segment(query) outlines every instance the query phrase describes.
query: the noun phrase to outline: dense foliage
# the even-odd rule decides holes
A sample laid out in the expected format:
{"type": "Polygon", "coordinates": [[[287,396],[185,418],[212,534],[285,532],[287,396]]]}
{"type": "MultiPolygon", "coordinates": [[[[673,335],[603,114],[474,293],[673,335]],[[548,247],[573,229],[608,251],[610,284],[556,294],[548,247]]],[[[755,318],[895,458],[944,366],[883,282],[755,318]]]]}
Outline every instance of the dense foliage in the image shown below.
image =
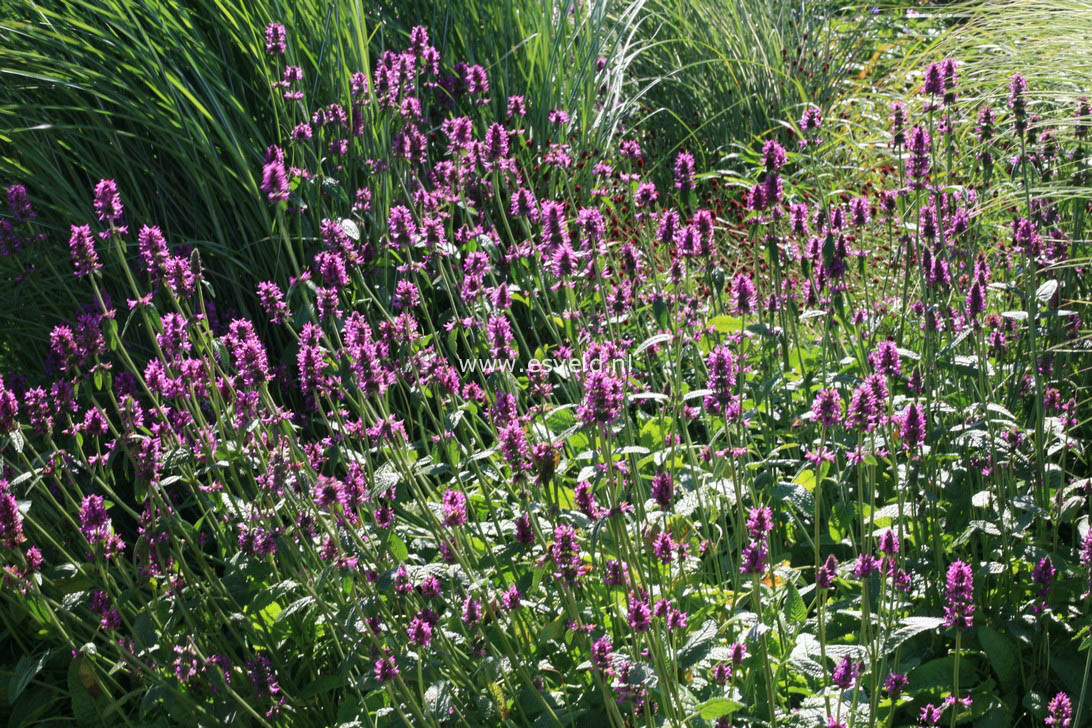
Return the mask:
{"type": "MultiPolygon", "coordinates": [[[[584,44],[589,94],[521,94],[509,75],[499,84],[487,60],[440,50],[442,28],[407,27],[403,41],[313,81],[315,50],[272,17],[253,30],[258,46],[229,73],[263,78],[269,92],[246,135],[257,146],[232,153],[246,198],[231,200],[250,251],[235,258],[171,236],[150,213],[156,190],[126,188],[126,172],[94,174],[79,203],[37,205],[58,195],[43,176],[7,182],[0,231],[5,263],[29,284],[58,278],[42,367],[11,366],[0,380],[0,614],[12,652],[6,684],[11,726],[47,721],[57,709],[82,724],[241,725],[1083,725],[1087,704],[1092,546],[1083,390],[1089,352],[1081,321],[1092,111],[1085,97],[1033,86],[1019,73],[965,97],[962,59],[939,57],[858,103],[861,125],[830,95],[800,106],[780,95],[782,122],[733,157],[731,173],[702,167],[703,148],[665,151],[655,130],[631,121],[612,44],[584,44]]],[[[569,28],[608,27],[593,8],[572,10],[569,28]]]]}

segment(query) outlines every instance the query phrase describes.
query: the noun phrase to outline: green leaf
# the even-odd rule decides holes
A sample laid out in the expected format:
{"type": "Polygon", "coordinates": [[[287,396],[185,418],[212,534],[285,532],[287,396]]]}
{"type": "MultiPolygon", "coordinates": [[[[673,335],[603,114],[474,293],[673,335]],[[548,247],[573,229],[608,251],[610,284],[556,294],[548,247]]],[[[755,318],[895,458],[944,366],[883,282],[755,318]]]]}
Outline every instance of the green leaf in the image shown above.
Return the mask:
{"type": "Polygon", "coordinates": [[[25,655],[20,658],[16,665],[8,686],[8,703],[13,704],[22,693],[30,682],[42,668],[50,655],[48,651],[33,658],[25,655]]]}
{"type": "Polygon", "coordinates": [[[717,331],[725,334],[736,333],[742,330],[742,321],[739,317],[724,315],[720,315],[710,319],[709,324],[717,331]]]}
{"type": "Polygon", "coordinates": [[[104,328],[105,326],[105,338],[107,346],[111,351],[116,350],[120,342],[118,335],[118,322],[113,318],[109,318],[105,320],[104,328]]]}
{"type": "Polygon", "coordinates": [[[255,627],[261,628],[262,624],[266,627],[271,627],[276,621],[277,616],[281,613],[282,609],[279,603],[272,601],[259,612],[257,616],[261,618],[261,623],[255,618],[251,620],[255,627]]]}
{"type": "Polygon", "coordinates": [[[408,548],[402,539],[392,531],[389,536],[388,546],[394,558],[400,562],[404,562],[408,557],[408,548]]]}
{"type": "Polygon", "coordinates": [[[95,694],[101,694],[101,688],[87,659],[83,654],[77,654],[70,664],[67,675],[67,685],[71,704],[72,714],[80,725],[92,725],[96,723],[95,719],[98,714],[96,706],[95,694]]]}
{"type": "Polygon", "coordinates": [[[297,696],[298,699],[303,700],[316,696],[330,693],[341,687],[344,681],[343,676],[336,674],[328,674],[319,677],[308,685],[300,690],[297,696]]]}
{"type": "Polygon", "coordinates": [[[275,622],[279,623],[293,614],[304,609],[315,601],[314,597],[310,596],[305,596],[293,602],[276,616],[275,622]]]}
{"type": "Polygon", "coordinates": [[[427,689],[424,696],[425,704],[430,713],[439,719],[446,719],[450,717],[450,711],[454,704],[454,700],[450,685],[447,681],[441,681],[433,684],[427,689]]]}
{"type": "Polygon", "coordinates": [[[900,621],[900,626],[888,639],[885,645],[885,651],[890,652],[911,638],[923,632],[938,629],[943,623],[943,619],[925,616],[910,616],[900,621]]]}
{"type": "Polygon", "coordinates": [[[1018,687],[1020,667],[1019,662],[1019,653],[1011,641],[997,631],[987,626],[979,626],[976,631],[979,642],[988,657],[990,665],[1006,692],[1014,691],[1018,687]]]}
{"type": "Polygon", "coordinates": [[[786,599],[785,610],[786,617],[790,624],[799,625],[803,624],[807,618],[807,608],[801,596],[795,586],[790,583],[788,585],[788,595],[786,599]]]}
{"type": "Polygon", "coordinates": [[[814,471],[810,469],[806,469],[798,474],[791,483],[801,486],[810,492],[815,490],[816,483],[816,479],[814,471]]]}
{"type": "Polygon", "coordinates": [[[692,635],[679,652],[678,663],[681,668],[687,668],[701,661],[710,651],[717,634],[717,627],[716,622],[709,620],[704,622],[700,629],[692,635]]]}
{"type": "MultiPolygon", "coordinates": [[[[952,689],[955,661],[955,654],[931,660],[909,672],[909,690],[914,693],[939,688],[952,689]]],[[[959,680],[961,688],[972,688],[976,683],[975,661],[969,656],[964,654],[959,662],[959,680]]]]}
{"type": "Polygon", "coordinates": [[[695,714],[704,719],[709,720],[719,718],[733,713],[744,707],[743,704],[727,698],[722,697],[718,697],[707,700],[697,707],[695,714]]]}

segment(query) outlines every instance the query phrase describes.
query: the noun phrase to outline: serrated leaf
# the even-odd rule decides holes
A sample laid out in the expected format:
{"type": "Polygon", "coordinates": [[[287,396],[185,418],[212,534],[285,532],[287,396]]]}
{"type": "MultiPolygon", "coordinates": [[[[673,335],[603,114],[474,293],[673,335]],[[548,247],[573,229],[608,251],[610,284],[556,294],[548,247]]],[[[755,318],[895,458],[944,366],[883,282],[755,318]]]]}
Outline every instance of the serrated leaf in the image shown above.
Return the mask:
{"type": "Polygon", "coordinates": [[[801,596],[795,586],[790,583],[788,585],[788,595],[786,599],[785,610],[786,617],[790,624],[799,625],[804,623],[807,618],[807,609],[801,596]]]}
{"type": "Polygon", "coordinates": [[[717,633],[717,627],[716,622],[709,620],[702,624],[701,628],[691,636],[679,652],[678,663],[681,668],[687,668],[699,662],[708,654],[711,649],[717,633]]]}
{"type": "Polygon", "coordinates": [[[278,623],[295,613],[304,609],[315,601],[314,597],[306,596],[296,600],[289,605],[277,615],[274,621],[278,623]]]}
{"type": "Polygon", "coordinates": [[[940,618],[923,616],[912,616],[901,619],[900,626],[888,639],[885,645],[885,651],[890,652],[909,639],[923,632],[937,629],[942,625],[944,620],[940,618]]]}

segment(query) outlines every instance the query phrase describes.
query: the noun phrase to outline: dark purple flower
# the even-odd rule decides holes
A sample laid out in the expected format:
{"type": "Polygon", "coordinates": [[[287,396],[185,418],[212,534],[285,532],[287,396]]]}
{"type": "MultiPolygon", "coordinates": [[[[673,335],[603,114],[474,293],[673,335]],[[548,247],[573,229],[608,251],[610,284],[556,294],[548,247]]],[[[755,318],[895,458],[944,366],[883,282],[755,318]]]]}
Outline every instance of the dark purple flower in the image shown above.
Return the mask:
{"type": "Polygon", "coordinates": [[[426,646],[430,644],[432,637],[433,627],[430,622],[419,614],[412,619],[407,629],[407,635],[411,643],[422,646],[426,646]]]}
{"type": "Polygon", "coordinates": [[[824,389],[817,394],[813,402],[811,410],[814,420],[827,427],[832,427],[841,423],[842,417],[842,403],[839,393],[833,389],[824,389]]]}
{"type": "Polygon", "coordinates": [[[1012,111],[1014,119],[1014,125],[1018,135],[1022,135],[1027,127],[1027,122],[1026,101],[1025,96],[1027,89],[1027,83],[1025,79],[1020,73],[1012,75],[1009,85],[1008,105],[1012,111]]]}
{"type": "Polygon", "coordinates": [[[773,529],[773,515],[771,509],[767,506],[760,507],[751,507],[747,521],[747,525],[749,530],[750,536],[753,540],[762,540],[773,529]]]}
{"type": "Polygon", "coordinates": [[[1051,700],[1048,705],[1048,715],[1044,720],[1044,724],[1053,728],[1070,728],[1073,716],[1071,702],[1069,696],[1064,692],[1058,692],[1051,700]]]}
{"type": "Polygon", "coordinates": [[[705,363],[709,376],[706,388],[712,392],[704,398],[704,404],[706,409],[713,413],[730,416],[738,410],[738,399],[734,392],[737,380],[738,365],[736,358],[727,345],[721,344],[716,347],[707,355],[705,363]]]}
{"type": "Polygon", "coordinates": [[[578,411],[578,418],[586,425],[596,424],[607,425],[614,423],[621,413],[625,398],[623,381],[608,371],[603,370],[589,372],[584,382],[585,398],[578,411]]]}
{"type": "Polygon", "coordinates": [[[822,113],[816,106],[809,106],[804,112],[800,120],[800,128],[807,134],[820,130],[822,125],[822,113]]]}
{"type": "Polygon", "coordinates": [[[972,627],[975,608],[973,601],[973,574],[970,565],[958,559],[949,566],[946,577],[945,610],[945,625],[949,627],[968,628],[972,627]]]}
{"type": "Polygon", "coordinates": [[[924,443],[926,431],[926,416],[922,407],[916,403],[910,403],[898,418],[900,429],[899,434],[904,448],[913,450],[924,443]]]}
{"type": "Polygon", "coordinates": [[[25,222],[36,217],[38,213],[34,210],[25,186],[21,184],[12,184],[7,188],[6,195],[6,203],[9,212],[16,223],[25,222]]]}
{"type": "Polygon", "coordinates": [[[761,574],[766,568],[767,551],[765,544],[759,541],[751,541],[743,550],[740,569],[741,573],[750,575],[761,574]]]}
{"type": "Polygon", "coordinates": [[[0,376],[0,434],[7,434],[17,429],[18,425],[16,419],[18,412],[18,400],[14,391],[6,387],[2,376],[0,376]]]}
{"type": "Polygon", "coordinates": [[[916,188],[923,187],[928,177],[931,165],[930,155],[931,151],[931,139],[928,132],[920,125],[916,125],[910,131],[908,147],[910,155],[907,161],[907,174],[912,184],[916,188]]]}
{"type": "Polygon", "coordinates": [[[637,632],[647,632],[651,624],[651,611],[647,599],[643,592],[630,592],[628,596],[627,621],[630,628],[637,632]]]}
{"type": "Polygon", "coordinates": [[[479,65],[470,65],[465,68],[462,78],[467,93],[471,95],[481,95],[489,92],[490,86],[487,74],[484,68],[479,65]]]}
{"type": "Polygon", "coordinates": [[[113,224],[121,220],[124,210],[117,189],[115,180],[101,179],[96,185],[94,191],[94,207],[98,218],[102,223],[113,224]]]}
{"type": "Polygon", "coordinates": [[[674,486],[672,478],[670,474],[666,473],[660,473],[653,477],[651,488],[651,496],[663,510],[670,508],[674,493],[674,486]]]}
{"type": "Polygon", "coordinates": [[[749,276],[744,273],[738,273],[733,280],[731,288],[731,296],[734,310],[738,313],[750,313],[755,310],[756,298],[756,290],[753,282],[749,276]]]}
{"type": "Polygon", "coordinates": [[[972,284],[965,298],[965,307],[964,311],[965,315],[968,320],[974,320],[986,310],[986,289],[980,280],[976,279],[972,284]]]}
{"type": "Polygon", "coordinates": [[[80,530],[90,543],[100,540],[109,532],[111,521],[105,507],[103,496],[89,495],[82,499],[80,513],[80,530]]]}
{"type": "Polygon", "coordinates": [[[851,199],[849,203],[850,223],[856,227],[861,227],[867,225],[871,216],[869,199],[866,197],[857,197],[851,199]]]}
{"type": "Polygon", "coordinates": [[[71,234],[69,242],[70,251],[75,271],[76,277],[82,277],[102,268],[95,248],[94,239],[90,227],[86,225],[78,226],[72,225],[70,228],[71,234]]]}
{"type": "Polygon", "coordinates": [[[886,340],[879,343],[876,350],[869,355],[869,360],[876,372],[888,377],[897,377],[901,375],[901,362],[899,353],[896,344],[891,341],[886,340]]]}
{"type": "Polygon", "coordinates": [[[732,663],[737,666],[742,664],[747,655],[747,648],[745,644],[740,642],[732,644],[729,648],[732,663]]]}
{"type": "Polygon", "coordinates": [[[770,139],[765,142],[762,149],[762,158],[765,169],[769,172],[775,172],[781,169],[785,163],[787,158],[785,149],[776,140],[770,139]]]}
{"type": "Polygon", "coordinates": [[[466,498],[465,494],[460,491],[449,488],[445,490],[442,499],[442,510],[444,518],[444,525],[451,527],[464,525],[467,521],[467,515],[466,498]]]}
{"type": "Polygon", "coordinates": [[[259,189],[266,194],[269,203],[277,203],[287,200],[290,192],[288,177],[283,160],[276,158],[265,163],[262,172],[262,178],[259,189]]]}
{"type": "Polygon", "coordinates": [[[15,498],[9,491],[7,481],[0,478],[0,546],[7,548],[13,548],[25,540],[22,529],[22,516],[15,498]]]}
{"type": "Polygon", "coordinates": [[[662,563],[667,564],[671,563],[673,559],[673,552],[676,545],[669,532],[665,531],[661,531],[655,538],[653,542],[653,551],[655,555],[662,563]]]}
{"type": "Polygon", "coordinates": [[[676,188],[683,192],[688,192],[694,189],[695,177],[695,160],[692,154],[684,151],[678,154],[675,161],[674,170],[674,181],[676,188]]]}
{"type": "Polygon", "coordinates": [[[1030,257],[1038,257],[1042,247],[1042,240],[1034,223],[1028,219],[1022,217],[1012,221],[1011,227],[1014,247],[1030,257]]]}
{"type": "Polygon", "coordinates": [[[1092,108],[1087,97],[1081,97],[1078,101],[1075,116],[1076,122],[1074,132],[1076,140],[1084,140],[1088,136],[1090,127],[1092,127],[1092,108]]]}
{"type": "Polygon", "coordinates": [[[281,289],[274,283],[269,280],[258,283],[257,292],[260,304],[272,324],[285,324],[288,311],[281,289]]]}
{"type": "Polygon", "coordinates": [[[398,676],[399,672],[395,659],[392,655],[387,657],[378,659],[375,664],[374,670],[374,674],[378,682],[385,682],[393,679],[398,676]]]}
{"type": "Polygon", "coordinates": [[[832,673],[832,682],[842,690],[847,690],[854,685],[859,678],[863,668],[863,663],[855,662],[847,654],[842,660],[834,669],[832,673]]]}
{"type": "Polygon", "coordinates": [[[909,681],[906,675],[901,673],[891,672],[884,681],[884,691],[893,699],[898,697],[908,685],[909,681]]]}
{"type": "Polygon", "coordinates": [[[830,554],[822,566],[819,567],[816,578],[816,586],[820,588],[831,588],[833,585],[833,581],[837,574],[838,561],[834,555],[830,554]]]}
{"type": "Polygon", "coordinates": [[[530,515],[525,513],[515,519],[515,537],[518,542],[524,545],[528,545],[534,542],[534,532],[530,520],[530,515]]]}
{"type": "Polygon", "coordinates": [[[507,102],[506,117],[511,118],[514,116],[522,117],[526,115],[526,104],[524,96],[509,96],[507,102]]]}
{"type": "Polygon", "coordinates": [[[461,620],[467,627],[474,627],[481,623],[484,615],[484,611],[482,602],[472,594],[468,594],[463,603],[462,610],[461,620]]]}
{"type": "Polygon", "coordinates": [[[265,26],[265,49],[268,54],[273,55],[283,55],[286,50],[286,29],[282,24],[271,22],[265,26]]]}
{"type": "Polygon", "coordinates": [[[651,182],[644,182],[639,185],[634,198],[636,206],[640,208],[646,208],[650,207],[658,201],[658,193],[655,185],[651,182]]]}
{"type": "Polygon", "coordinates": [[[501,603],[505,610],[512,611],[519,608],[522,602],[522,594],[516,585],[513,585],[501,595],[501,603]]]}
{"type": "Polygon", "coordinates": [[[1053,583],[1057,570],[1053,564],[1049,556],[1042,558],[1036,565],[1032,572],[1032,580],[1035,585],[1039,587],[1037,594],[1038,603],[1032,607],[1033,611],[1037,613],[1043,611],[1047,605],[1046,601],[1051,591],[1053,583]]]}
{"type": "Polygon", "coordinates": [[[892,556],[898,553],[900,548],[899,537],[894,531],[887,529],[881,536],[879,540],[879,548],[881,552],[889,556],[892,556]]]}
{"type": "Polygon", "coordinates": [[[749,209],[756,212],[760,212],[766,209],[768,203],[767,196],[767,188],[763,183],[758,183],[751,188],[748,194],[747,201],[747,205],[749,209]]]}
{"type": "Polygon", "coordinates": [[[922,93],[933,96],[938,96],[944,93],[944,84],[943,75],[940,64],[934,62],[929,64],[925,71],[923,84],[922,93]]]}
{"type": "Polygon", "coordinates": [[[593,643],[592,648],[592,664],[601,672],[608,673],[612,666],[613,645],[608,635],[604,635],[593,643]]]}
{"type": "Polygon", "coordinates": [[[853,570],[854,577],[859,580],[863,580],[878,572],[880,568],[880,560],[873,555],[861,553],[858,557],[853,570]]]}
{"type": "Polygon", "coordinates": [[[603,581],[605,586],[624,586],[629,583],[629,579],[626,565],[617,560],[611,559],[605,564],[603,581]]]}
{"type": "Polygon", "coordinates": [[[567,584],[572,584],[577,582],[581,575],[583,564],[580,554],[580,545],[576,531],[570,526],[564,524],[555,526],[553,533],[553,541],[550,546],[549,553],[555,569],[553,576],[567,584]]]}
{"type": "Polygon", "coordinates": [[[995,113],[991,106],[985,106],[980,109],[977,119],[977,130],[978,140],[985,145],[992,138],[993,132],[993,125],[995,121],[995,113]]]}
{"type": "Polygon", "coordinates": [[[955,59],[951,58],[945,58],[941,63],[941,71],[943,86],[943,101],[944,105],[949,106],[954,105],[956,100],[956,89],[959,79],[957,71],[957,63],[955,59]]]}
{"type": "Polygon", "coordinates": [[[896,101],[890,104],[891,114],[889,118],[891,122],[892,146],[898,149],[904,146],[906,141],[905,129],[907,121],[906,111],[904,102],[896,101]]]}
{"type": "Polygon", "coordinates": [[[508,132],[502,124],[497,123],[493,123],[489,128],[486,134],[485,143],[485,151],[487,159],[492,160],[496,160],[508,156],[509,148],[508,132]]]}
{"type": "Polygon", "coordinates": [[[160,229],[156,226],[149,226],[145,225],[138,231],[138,250],[144,270],[155,280],[162,274],[165,263],[170,256],[166,241],[160,229]]]}
{"type": "Polygon", "coordinates": [[[794,203],[789,207],[790,226],[794,236],[801,238],[806,238],[809,232],[808,219],[808,206],[804,203],[794,203]]]}
{"type": "Polygon", "coordinates": [[[927,727],[939,725],[942,717],[943,709],[930,703],[923,707],[920,712],[919,719],[919,725],[927,727]]]}
{"type": "Polygon", "coordinates": [[[388,218],[388,233],[392,248],[398,249],[411,244],[417,236],[417,228],[410,210],[403,205],[395,205],[390,210],[388,218]]]}

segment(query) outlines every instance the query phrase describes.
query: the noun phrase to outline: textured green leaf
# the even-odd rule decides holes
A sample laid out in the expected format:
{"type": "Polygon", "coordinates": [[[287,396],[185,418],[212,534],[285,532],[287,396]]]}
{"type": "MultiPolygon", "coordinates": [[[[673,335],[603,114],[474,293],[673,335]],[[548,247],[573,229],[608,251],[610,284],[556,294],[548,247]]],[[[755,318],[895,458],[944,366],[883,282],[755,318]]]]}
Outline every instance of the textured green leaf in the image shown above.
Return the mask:
{"type": "Polygon", "coordinates": [[[1007,691],[1015,690],[1019,683],[1019,654],[1014,644],[1006,637],[990,627],[984,626],[979,626],[976,631],[979,642],[988,657],[991,668],[997,676],[1003,688],[1007,691]]]}
{"type": "Polygon", "coordinates": [[[713,620],[707,620],[698,631],[692,634],[679,653],[678,663],[681,668],[687,668],[697,663],[709,653],[717,633],[717,625],[713,620]]]}

